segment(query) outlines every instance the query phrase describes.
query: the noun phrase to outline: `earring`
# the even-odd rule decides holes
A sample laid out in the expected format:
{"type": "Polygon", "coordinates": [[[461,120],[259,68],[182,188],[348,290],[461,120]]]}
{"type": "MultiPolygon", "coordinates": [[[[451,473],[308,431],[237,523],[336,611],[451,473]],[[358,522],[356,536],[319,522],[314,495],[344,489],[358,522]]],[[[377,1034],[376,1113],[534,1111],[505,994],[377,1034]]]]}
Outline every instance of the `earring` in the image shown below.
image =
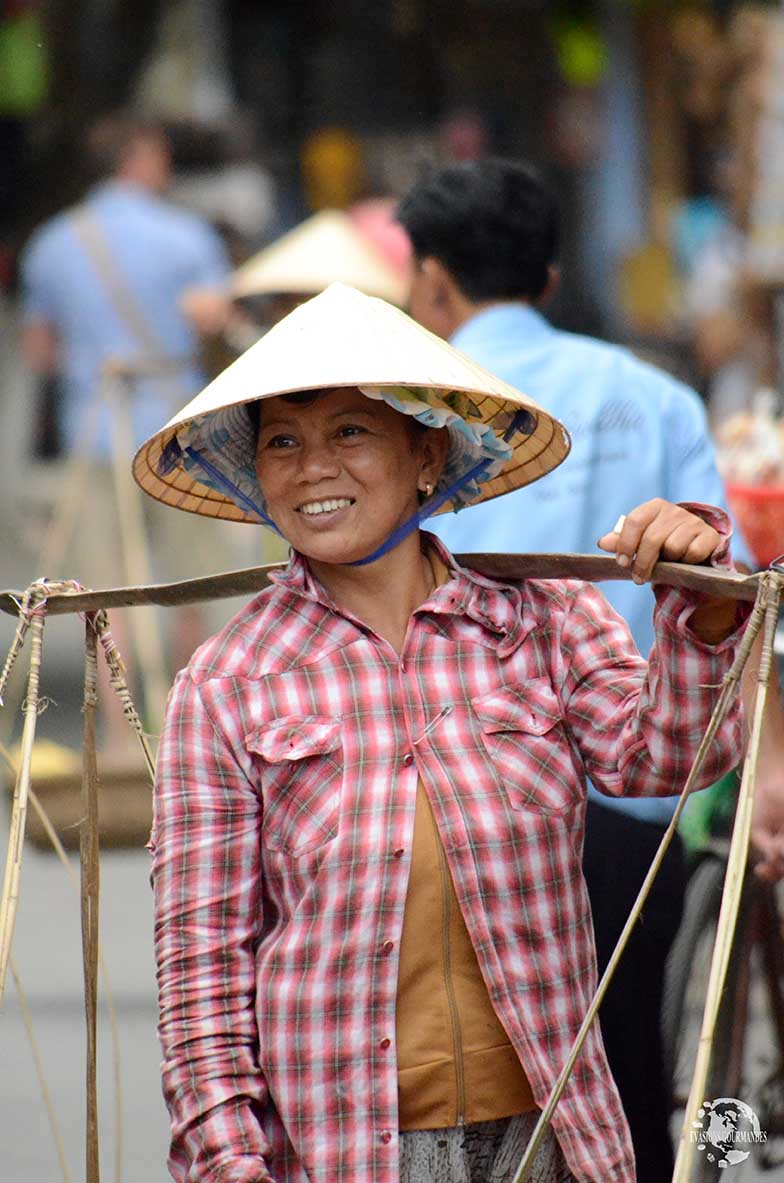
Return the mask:
{"type": "Polygon", "coordinates": [[[433,484],[430,482],[426,482],[425,487],[425,495],[428,499],[432,495],[433,491],[433,484]]]}

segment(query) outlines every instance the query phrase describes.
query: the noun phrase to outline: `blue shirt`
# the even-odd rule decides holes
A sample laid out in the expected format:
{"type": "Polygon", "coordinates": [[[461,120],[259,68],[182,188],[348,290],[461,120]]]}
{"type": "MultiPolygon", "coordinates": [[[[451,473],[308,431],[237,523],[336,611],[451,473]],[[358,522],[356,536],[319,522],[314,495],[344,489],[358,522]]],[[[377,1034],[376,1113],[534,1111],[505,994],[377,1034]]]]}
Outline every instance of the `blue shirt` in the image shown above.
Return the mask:
{"type": "MultiPolygon", "coordinates": [[[[178,365],[170,376],[136,381],[131,404],[135,443],[139,445],[204,385],[205,378],[195,361],[198,344],[194,330],[178,306],[178,298],[190,286],[223,286],[231,267],[218,234],[205,221],[139,186],[112,180],[91,191],[84,205],[98,226],[114,265],[161,348],[159,352],[178,365]]],[[[24,320],[47,322],[56,332],[60,341],[63,388],[62,426],[66,448],[73,449],[82,432],[86,412],[96,394],[102,362],[112,357],[132,364],[148,351],[118,310],[97,267],[76,232],[74,217],[80,208],[58,214],[35,233],[23,254],[21,265],[24,320]]],[[[96,453],[106,459],[110,436],[105,413],[96,453]]]]}
{"type": "MultiPolygon", "coordinates": [[[[507,302],[482,311],[463,324],[451,342],[490,371],[526,393],[562,421],[572,437],[572,450],[562,465],[539,482],[479,505],[431,519],[427,525],[454,551],[595,553],[597,538],[612,529],[620,514],[651,498],[662,497],[673,502],[696,501],[727,507],[702,404],[697,394],[662,371],[637,359],[628,350],[596,340],[556,330],[533,307],[507,302]]],[[[627,581],[602,584],[602,591],[627,621],[640,651],[647,655],[653,642],[653,592],[627,581]]],[[[609,799],[591,791],[601,803],[659,823],[669,821],[676,799],[609,799]]],[[[745,544],[736,531],[733,540],[733,556],[754,566],[745,544]]]]}

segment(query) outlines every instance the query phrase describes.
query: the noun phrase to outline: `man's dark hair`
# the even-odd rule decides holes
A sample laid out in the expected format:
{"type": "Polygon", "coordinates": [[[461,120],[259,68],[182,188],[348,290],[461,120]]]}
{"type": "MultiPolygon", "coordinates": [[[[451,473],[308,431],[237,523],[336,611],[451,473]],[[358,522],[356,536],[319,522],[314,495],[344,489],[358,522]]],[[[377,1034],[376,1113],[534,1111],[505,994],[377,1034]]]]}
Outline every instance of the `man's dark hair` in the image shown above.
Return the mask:
{"type": "Polygon", "coordinates": [[[91,175],[96,179],[110,177],[118,170],[127,152],[139,140],[152,139],[168,144],[168,138],[163,124],[154,118],[126,111],[117,111],[101,117],[89,128],[85,138],[85,149],[87,166],[91,175]]]}
{"type": "Polygon", "coordinates": [[[417,259],[436,258],[448,271],[466,297],[475,302],[499,299],[537,299],[543,292],[549,279],[548,269],[558,255],[558,209],[555,196],[532,166],[501,159],[492,158],[446,167],[415,185],[400,203],[396,216],[408,233],[417,259]]]}

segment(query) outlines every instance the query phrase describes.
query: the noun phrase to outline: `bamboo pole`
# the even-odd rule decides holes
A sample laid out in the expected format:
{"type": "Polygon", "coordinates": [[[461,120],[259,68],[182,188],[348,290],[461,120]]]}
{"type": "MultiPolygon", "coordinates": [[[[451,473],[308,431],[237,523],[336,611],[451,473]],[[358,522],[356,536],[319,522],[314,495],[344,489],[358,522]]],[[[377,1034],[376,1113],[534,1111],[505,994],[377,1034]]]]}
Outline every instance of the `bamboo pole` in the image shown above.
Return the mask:
{"type": "MultiPolygon", "coordinates": [[[[133,453],[133,435],[129,413],[129,394],[124,377],[109,369],[102,375],[105,401],[112,411],[112,467],[124,570],[126,579],[148,583],[152,577],[152,562],[141,502],[141,491],[132,478],[126,458],[133,453]]],[[[143,698],[148,720],[154,720],[156,728],[162,721],[169,688],[169,679],[165,668],[163,639],[158,611],[151,606],[142,614],[134,614],[131,619],[131,630],[142,676],[143,698]]]]}
{"type": "Polygon", "coordinates": [[[81,911],[85,1012],[87,1041],[86,1054],[86,1183],[100,1183],[99,1139],[97,1093],[97,993],[99,882],[98,808],[97,792],[98,788],[95,735],[95,712],[97,704],[97,636],[92,620],[88,617],[85,622],[84,732],[82,799],[84,813],[80,830],[81,911]]]}
{"type": "Polygon", "coordinates": [[[536,1155],[548,1131],[555,1111],[624,951],[640,916],[650,890],[674,835],[685,804],[696,784],[710,747],[737,694],[741,675],[753,647],[754,641],[765,618],[765,603],[760,592],[731,668],[723,679],[721,692],[687,778],[675,811],[647,873],[583,1020],[566,1061],[551,1090],[512,1183],[525,1183],[533,1166],[536,1155]]]}
{"type": "Polygon", "coordinates": [[[0,1004],[3,999],[6,975],[19,901],[19,890],[29,790],[31,781],[31,763],[39,703],[39,688],[43,633],[45,617],[43,605],[31,594],[23,608],[30,618],[31,652],[19,767],[16,779],[0,909],[0,1004]]]}
{"type": "MultiPolygon", "coordinates": [[[[269,585],[271,576],[284,569],[285,564],[274,563],[171,583],[120,587],[87,591],[47,592],[47,610],[49,614],[79,613],[105,609],[150,604],[177,606],[257,593],[269,585]]],[[[491,577],[514,579],[530,578],[545,579],[573,578],[593,582],[631,580],[630,570],[620,568],[613,556],[564,554],[464,554],[455,556],[457,563],[491,577]]],[[[761,576],[739,574],[701,566],[670,562],[659,562],[654,566],[651,582],[754,602],[761,576]]],[[[16,590],[0,591],[0,611],[17,616],[23,592],[16,590]]]]}
{"type": "Polygon", "coordinates": [[[764,714],[772,664],[774,638],[783,581],[781,575],[769,571],[762,577],[761,598],[765,609],[763,643],[751,734],[743,771],[735,817],[706,1000],[694,1074],[683,1122],[672,1183],[688,1183],[694,1160],[696,1141],[691,1138],[696,1125],[697,1112],[703,1102],[716,1025],[730,957],[742,892],[748,854],[758,759],[764,714]]]}

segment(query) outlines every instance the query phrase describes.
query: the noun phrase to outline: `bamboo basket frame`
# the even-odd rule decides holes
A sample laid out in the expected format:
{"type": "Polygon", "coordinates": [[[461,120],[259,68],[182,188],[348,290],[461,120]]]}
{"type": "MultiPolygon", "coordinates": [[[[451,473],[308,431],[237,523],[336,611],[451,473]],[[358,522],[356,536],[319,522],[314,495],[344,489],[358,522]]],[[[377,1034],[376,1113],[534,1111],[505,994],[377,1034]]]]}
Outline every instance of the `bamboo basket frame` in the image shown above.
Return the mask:
{"type": "MultiPolygon", "coordinates": [[[[123,677],[123,667],[109,631],[105,608],[138,604],[179,605],[251,592],[264,588],[277,564],[195,580],[88,592],[60,583],[37,581],[24,593],[0,591],[0,610],[19,616],[16,636],[0,678],[0,704],[6,680],[29,628],[32,641],[25,719],[0,910],[0,1002],[10,957],[19,891],[27,803],[31,790],[31,767],[45,616],[50,613],[86,613],[84,792],[85,809],[80,856],[82,872],[82,921],[87,1037],[86,1072],[86,1183],[100,1183],[99,1142],[96,1075],[97,929],[99,864],[94,729],[95,673],[100,645],[129,721],[141,743],[148,772],[154,773],[153,760],[123,677]]],[[[677,563],[658,563],[650,580],[705,591],[711,594],[755,601],[753,612],[731,670],[725,677],[719,699],[676,809],[571,1050],[512,1182],[525,1183],[563,1090],[674,833],[682,809],[720,723],[729,710],[758,631],[765,628],[750,746],[742,781],[712,965],[697,1064],[685,1116],[673,1183],[688,1183],[694,1150],[688,1134],[702,1098],[723,983],[733,937],[747,857],[762,720],[772,662],[774,634],[784,582],[784,573],[780,567],[757,576],[743,576],[677,563]]],[[[609,556],[553,555],[463,555],[458,561],[483,573],[502,577],[577,578],[593,581],[631,577],[609,556]]]]}

